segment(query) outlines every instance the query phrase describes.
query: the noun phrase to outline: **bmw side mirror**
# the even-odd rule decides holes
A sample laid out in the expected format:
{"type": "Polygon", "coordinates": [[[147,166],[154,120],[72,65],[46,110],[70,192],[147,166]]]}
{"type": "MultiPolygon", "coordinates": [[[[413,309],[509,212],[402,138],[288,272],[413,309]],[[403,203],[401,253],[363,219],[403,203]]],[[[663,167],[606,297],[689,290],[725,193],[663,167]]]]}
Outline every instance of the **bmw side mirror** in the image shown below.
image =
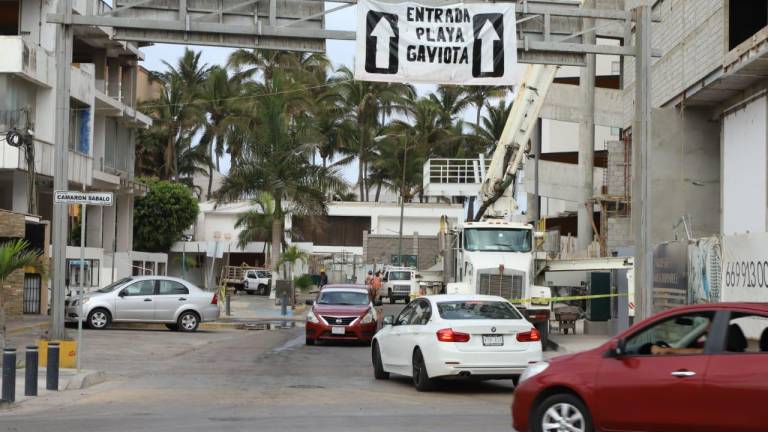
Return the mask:
{"type": "Polygon", "coordinates": [[[383,302],[379,299],[378,299],[374,301],[374,306],[378,307],[383,305],[383,302]]]}
{"type": "Polygon", "coordinates": [[[314,301],[309,299],[307,300],[305,300],[305,304],[311,306],[314,304],[314,301]]]}
{"type": "Polygon", "coordinates": [[[121,290],[118,294],[118,296],[122,298],[123,297],[126,295],[124,289],[122,292],[121,290]]]}
{"type": "Polygon", "coordinates": [[[388,325],[390,326],[393,324],[394,320],[394,316],[390,315],[386,316],[385,316],[383,320],[383,325],[388,326],[388,325]]]}

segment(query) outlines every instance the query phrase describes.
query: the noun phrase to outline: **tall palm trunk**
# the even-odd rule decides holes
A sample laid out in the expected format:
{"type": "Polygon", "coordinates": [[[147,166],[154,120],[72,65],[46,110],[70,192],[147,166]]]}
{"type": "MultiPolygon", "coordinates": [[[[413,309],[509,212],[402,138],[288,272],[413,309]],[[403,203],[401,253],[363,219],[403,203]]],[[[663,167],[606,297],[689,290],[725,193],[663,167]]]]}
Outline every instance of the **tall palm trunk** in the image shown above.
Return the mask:
{"type": "Polygon", "coordinates": [[[358,124],[359,130],[359,139],[360,143],[359,154],[358,167],[359,165],[358,174],[358,179],[359,193],[360,201],[365,201],[364,188],[365,188],[364,181],[364,134],[360,124],[358,124]]]}
{"type": "Polygon", "coordinates": [[[210,199],[212,192],[212,186],[213,166],[211,165],[209,166],[208,177],[208,185],[206,199],[210,199]]]}

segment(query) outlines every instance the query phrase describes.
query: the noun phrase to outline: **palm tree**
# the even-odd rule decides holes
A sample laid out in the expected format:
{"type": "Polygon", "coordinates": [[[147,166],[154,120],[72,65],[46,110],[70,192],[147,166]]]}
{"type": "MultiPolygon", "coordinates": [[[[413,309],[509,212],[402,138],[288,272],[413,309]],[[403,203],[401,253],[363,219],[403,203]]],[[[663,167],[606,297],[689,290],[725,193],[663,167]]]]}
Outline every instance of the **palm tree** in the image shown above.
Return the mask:
{"type": "Polygon", "coordinates": [[[503,100],[499,100],[497,104],[493,105],[486,103],[486,113],[483,117],[481,126],[472,125],[473,133],[471,141],[479,146],[483,153],[488,154],[492,152],[501,136],[503,130],[510,113],[512,105],[503,100]]]}
{"type": "Polygon", "coordinates": [[[284,76],[288,71],[274,70],[270,85],[250,87],[256,93],[245,116],[248,134],[245,147],[239,158],[223,181],[217,197],[220,202],[249,198],[268,192],[275,202],[272,223],[272,269],[277,272],[284,221],[288,209],[298,215],[321,215],[327,213],[328,196],[346,189],[346,185],[334,168],[316,166],[310,162],[315,146],[306,141],[304,135],[296,130],[297,124],[288,113],[294,104],[307,104],[306,93],[294,90],[300,87],[284,76]]]}
{"type": "Polygon", "coordinates": [[[293,244],[285,249],[279,260],[278,266],[284,266],[285,270],[285,275],[287,280],[293,280],[293,269],[295,264],[300,261],[306,263],[309,257],[307,253],[293,244]]]}
{"type": "Polygon", "coordinates": [[[239,213],[235,225],[235,229],[242,228],[238,235],[238,247],[242,250],[251,242],[264,241],[264,248],[263,253],[267,254],[267,249],[270,243],[271,229],[275,212],[274,201],[268,193],[260,193],[258,199],[253,200],[253,204],[259,206],[260,210],[254,209],[239,213]]]}
{"type": "Polygon", "coordinates": [[[402,112],[405,98],[416,93],[414,87],[409,85],[355,81],[353,72],[348,68],[344,66],[337,70],[337,75],[333,79],[344,99],[345,110],[350,118],[355,124],[357,133],[354,137],[359,165],[358,170],[358,188],[361,201],[368,201],[368,195],[369,185],[367,184],[368,164],[371,160],[371,153],[373,146],[374,133],[383,123],[387,115],[396,112],[402,112]]]}
{"type": "MultiPolygon", "coordinates": [[[[219,67],[213,67],[209,71],[200,89],[200,97],[204,104],[204,108],[207,118],[204,119],[204,132],[199,144],[206,147],[211,158],[215,158],[215,168],[219,172],[219,160],[223,156],[229,136],[232,131],[230,122],[231,100],[239,95],[239,82],[231,77],[226,69],[219,67]]],[[[212,194],[212,185],[214,164],[208,164],[208,185],[206,197],[210,198],[212,194]]]]}
{"type": "Polygon", "coordinates": [[[42,260],[42,252],[30,249],[30,245],[26,240],[20,239],[21,240],[8,241],[0,244],[0,349],[5,348],[6,326],[6,317],[4,301],[5,281],[10,277],[13,272],[20,270],[26,267],[33,267],[43,276],[46,272],[46,267],[42,260]]]}
{"type": "MultiPolygon", "coordinates": [[[[166,71],[155,75],[162,84],[160,99],[145,103],[142,110],[153,118],[153,126],[148,130],[139,132],[139,141],[140,147],[136,164],[139,172],[143,173],[159,161],[155,158],[160,148],[162,150],[162,169],[157,170],[161,179],[177,179],[179,174],[179,142],[190,137],[190,131],[199,126],[204,120],[204,112],[200,103],[200,87],[204,81],[208,70],[206,65],[200,63],[200,53],[187,49],[175,67],[165,61],[166,71]]],[[[191,139],[186,142],[191,144],[191,139]]]]}
{"type": "Polygon", "coordinates": [[[435,93],[431,93],[428,97],[439,109],[439,117],[440,128],[448,129],[454,126],[458,118],[465,109],[469,106],[470,102],[465,96],[466,88],[460,86],[446,85],[439,85],[435,93]]]}
{"type": "Polygon", "coordinates": [[[464,88],[464,100],[475,107],[477,111],[475,125],[479,126],[480,124],[482,108],[489,99],[498,98],[506,96],[510,88],[503,86],[468,86],[464,88]]]}

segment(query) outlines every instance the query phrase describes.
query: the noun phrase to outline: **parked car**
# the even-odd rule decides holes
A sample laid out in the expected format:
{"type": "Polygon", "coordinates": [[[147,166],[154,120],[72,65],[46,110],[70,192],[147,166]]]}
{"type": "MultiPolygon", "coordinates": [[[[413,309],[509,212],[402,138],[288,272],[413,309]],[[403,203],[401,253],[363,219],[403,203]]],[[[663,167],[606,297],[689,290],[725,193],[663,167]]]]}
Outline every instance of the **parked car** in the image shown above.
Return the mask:
{"type": "Polygon", "coordinates": [[[415,299],[401,311],[397,318],[385,317],[384,326],[375,336],[372,345],[372,360],[375,379],[387,379],[391,372],[411,377],[417,390],[422,391],[432,389],[436,378],[459,377],[486,379],[517,379],[530,363],[539,361],[543,358],[539,332],[519,312],[512,304],[502,297],[478,295],[435,295],[415,299]]]}
{"type": "Polygon", "coordinates": [[[243,282],[243,289],[249,294],[268,295],[270,294],[271,280],[271,272],[264,270],[248,270],[245,274],[243,282]]]}
{"type": "Polygon", "coordinates": [[[416,272],[413,268],[407,267],[388,267],[385,271],[382,277],[382,291],[379,297],[388,297],[390,304],[394,304],[398,300],[403,300],[406,304],[410,301],[412,292],[415,294],[419,292],[419,287],[416,272]]]}
{"type": "Polygon", "coordinates": [[[598,348],[576,354],[562,356],[530,366],[522,376],[512,404],[513,424],[517,431],[549,431],[562,430],[588,432],[596,430],[609,431],[765,431],[768,424],[768,412],[764,407],[768,386],[768,303],[721,303],[684,306],[664,312],[638,323],[598,348]]]}
{"type": "Polygon", "coordinates": [[[312,306],[306,316],[306,345],[313,345],[317,341],[325,341],[338,340],[370,342],[379,327],[379,319],[375,306],[380,306],[382,302],[370,298],[369,291],[365,285],[353,285],[333,284],[324,286],[314,301],[308,299],[307,304],[312,306]]]}
{"type": "MultiPolygon", "coordinates": [[[[182,279],[162,276],[140,276],[124,278],[85,296],[83,302],[83,316],[87,325],[94,329],[104,329],[114,322],[131,322],[164,323],[169,329],[190,332],[195,331],[201,322],[218,320],[219,312],[217,293],[207,292],[182,279]]],[[[66,319],[70,322],[77,322],[79,318],[79,299],[67,301],[66,310],[66,319]]]]}

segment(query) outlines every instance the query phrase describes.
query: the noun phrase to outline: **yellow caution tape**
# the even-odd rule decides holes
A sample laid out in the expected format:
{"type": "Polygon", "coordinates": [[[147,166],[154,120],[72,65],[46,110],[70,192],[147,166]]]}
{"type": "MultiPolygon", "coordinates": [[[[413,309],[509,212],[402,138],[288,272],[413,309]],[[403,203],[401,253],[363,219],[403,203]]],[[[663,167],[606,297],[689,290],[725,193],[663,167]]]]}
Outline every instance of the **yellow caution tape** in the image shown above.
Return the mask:
{"type": "MultiPolygon", "coordinates": [[[[568,301],[581,300],[605,298],[609,298],[623,296],[628,296],[629,294],[625,293],[621,294],[615,293],[617,294],[584,295],[580,296],[545,297],[538,297],[522,299],[508,299],[509,302],[515,304],[521,303],[544,304],[559,301],[568,301]]],[[[411,299],[421,297],[421,294],[410,294],[411,299]]]]}

